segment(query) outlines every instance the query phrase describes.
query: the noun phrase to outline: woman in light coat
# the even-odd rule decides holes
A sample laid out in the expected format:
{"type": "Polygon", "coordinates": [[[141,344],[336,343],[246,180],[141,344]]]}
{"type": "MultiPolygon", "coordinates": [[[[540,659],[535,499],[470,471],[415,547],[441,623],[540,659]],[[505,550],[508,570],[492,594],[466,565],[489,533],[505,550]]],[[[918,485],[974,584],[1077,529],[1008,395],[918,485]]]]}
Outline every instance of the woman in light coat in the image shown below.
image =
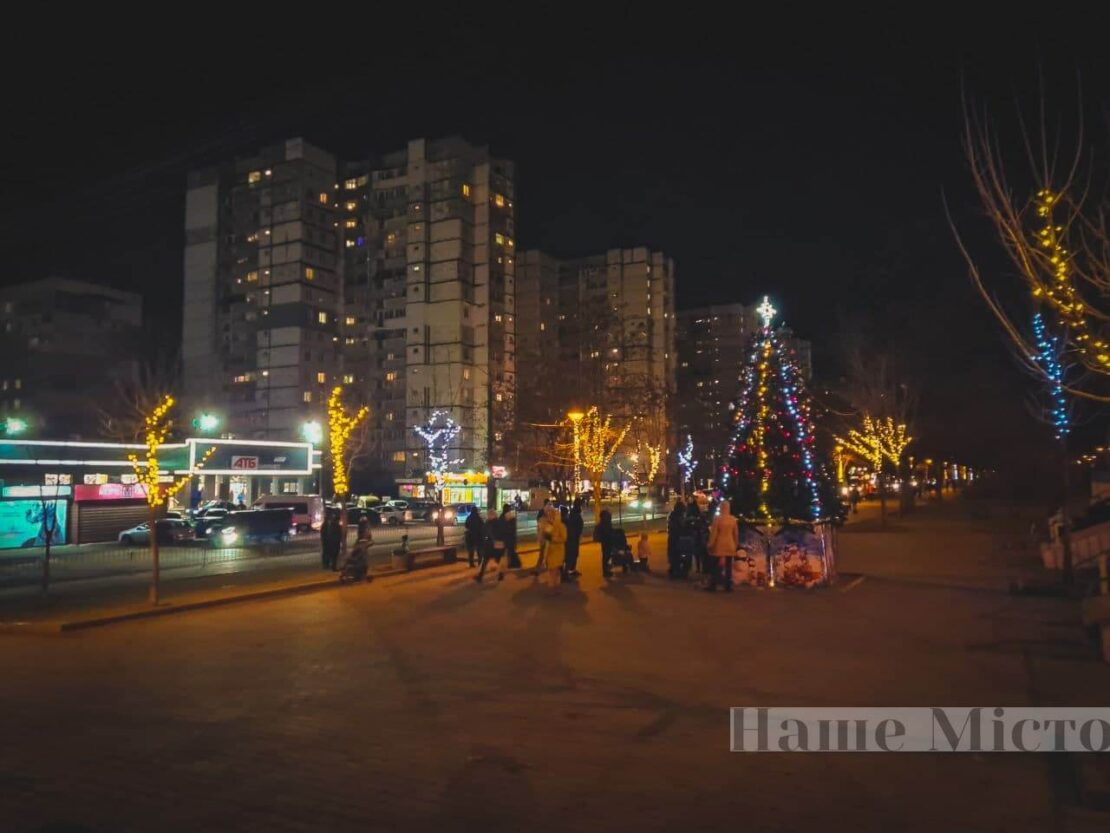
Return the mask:
{"type": "Polygon", "coordinates": [[[561,569],[564,563],[567,537],[567,529],[561,518],[559,513],[554,506],[548,506],[545,511],[543,528],[541,534],[546,543],[545,553],[547,582],[554,589],[558,588],[561,580],[561,569]]]}

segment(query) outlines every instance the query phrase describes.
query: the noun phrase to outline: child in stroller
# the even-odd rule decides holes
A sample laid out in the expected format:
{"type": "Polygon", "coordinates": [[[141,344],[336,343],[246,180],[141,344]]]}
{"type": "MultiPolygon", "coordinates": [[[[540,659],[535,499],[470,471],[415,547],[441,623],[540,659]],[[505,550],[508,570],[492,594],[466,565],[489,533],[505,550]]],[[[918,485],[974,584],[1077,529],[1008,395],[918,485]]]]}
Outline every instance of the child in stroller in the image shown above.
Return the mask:
{"type": "Polygon", "coordinates": [[[368,581],[368,548],[371,542],[367,536],[357,541],[348,554],[339,572],[339,579],[340,583],[368,581]]]}

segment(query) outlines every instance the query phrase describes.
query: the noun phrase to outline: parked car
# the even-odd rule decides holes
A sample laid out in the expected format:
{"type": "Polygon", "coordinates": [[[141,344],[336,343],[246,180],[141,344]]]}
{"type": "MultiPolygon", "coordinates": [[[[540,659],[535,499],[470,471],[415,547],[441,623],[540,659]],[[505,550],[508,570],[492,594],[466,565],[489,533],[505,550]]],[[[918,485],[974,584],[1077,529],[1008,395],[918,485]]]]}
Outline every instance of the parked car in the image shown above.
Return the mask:
{"type": "Polygon", "coordinates": [[[456,512],[454,507],[450,506],[445,507],[437,504],[430,509],[429,516],[429,520],[433,523],[438,523],[440,516],[442,515],[444,524],[451,524],[455,523],[456,512]]]}
{"type": "Polygon", "coordinates": [[[462,503],[454,505],[453,510],[455,521],[460,524],[464,524],[471,513],[479,510],[476,504],[470,503],[462,503]]]}
{"type": "Polygon", "coordinates": [[[410,501],[402,499],[389,499],[384,504],[384,506],[396,508],[404,510],[410,508],[410,501]]]}
{"type": "Polygon", "coordinates": [[[293,518],[293,510],[286,508],[277,509],[257,509],[236,511],[228,514],[225,524],[208,537],[210,546],[217,547],[247,546],[260,543],[285,543],[296,530],[293,518]]]}
{"type": "Polygon", "coordinates": [[[195,536],[199,538],[207,538],[212,532],[222,528],[231,510],[220,507],[211,507],[193,517],[193,525],[195,536]]]}
{"type": "MultiPolygon", "coordinates": [[[[172,544],[192,540],[194,536],[193,528],[183,519],[157,519],[155,528],[158,543],[172,544]]],[[[118,534],[118,543],[124,546],[150,544],[150,529],[148,521],[135,526],[118,534]]]]}
{"type": "Polygon", "coordinates": [[[407,507],[412,515],[412,520],[416,522],[431,522],[433,519],[432,514],[437,508],[437,504],[430,501],[409,501],[407,507]]]}
{"type": "Polygon", "coordinates": [[[377,510],[383,523],[390,525],[401,525],[412,521],[413,517],[412,511],[407,508],[407,502],[403,508],[390,503],[380,506],[377,510]]]}

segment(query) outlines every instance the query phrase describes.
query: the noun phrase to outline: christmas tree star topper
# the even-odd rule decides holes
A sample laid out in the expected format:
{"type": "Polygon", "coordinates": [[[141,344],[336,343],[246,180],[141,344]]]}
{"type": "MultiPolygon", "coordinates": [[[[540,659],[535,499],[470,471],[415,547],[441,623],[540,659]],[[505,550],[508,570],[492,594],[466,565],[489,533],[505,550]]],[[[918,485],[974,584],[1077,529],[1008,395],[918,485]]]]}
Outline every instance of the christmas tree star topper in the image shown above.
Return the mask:
{"type": "Polygon", "coordinates": [[[776,315],[777,311],[769,301],[768,296],[765,296],[762,302],[756,310],[762,319],[764,327],[769,327],[774,316],[776,315]]]}

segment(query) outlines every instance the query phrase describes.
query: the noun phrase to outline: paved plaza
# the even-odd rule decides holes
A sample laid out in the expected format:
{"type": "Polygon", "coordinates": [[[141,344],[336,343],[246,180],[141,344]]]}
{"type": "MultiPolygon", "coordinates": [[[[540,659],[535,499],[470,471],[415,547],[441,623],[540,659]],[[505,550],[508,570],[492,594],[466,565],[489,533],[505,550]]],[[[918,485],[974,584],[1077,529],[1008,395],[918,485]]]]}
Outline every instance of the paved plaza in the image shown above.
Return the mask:
{"type": "Polygon", "coordinates": [[[102,628],[62,637],[0,637],[2,740],[0,757],[0,829],[16,831],[417,830],[545,831],[834,830],[1092,831],[1068,811],[1068,756],[1023,755],[729,754],[727,708],[736,705],[1105,705],[1110,673],[1079,626],[1075,601],[1010,595],[1007,580],[1036,566],[1017,521],[970,521],[957,507],[925,510],[883,532],[869,519],[842,532],[840,566],[848,577],[832,590],[705,593],[655,574],[603,581],[594,545],[584,548],[581,583],[553,595],[525,573],[477,586],[464,565],[429,570],[355,587],[102,628]]]}

